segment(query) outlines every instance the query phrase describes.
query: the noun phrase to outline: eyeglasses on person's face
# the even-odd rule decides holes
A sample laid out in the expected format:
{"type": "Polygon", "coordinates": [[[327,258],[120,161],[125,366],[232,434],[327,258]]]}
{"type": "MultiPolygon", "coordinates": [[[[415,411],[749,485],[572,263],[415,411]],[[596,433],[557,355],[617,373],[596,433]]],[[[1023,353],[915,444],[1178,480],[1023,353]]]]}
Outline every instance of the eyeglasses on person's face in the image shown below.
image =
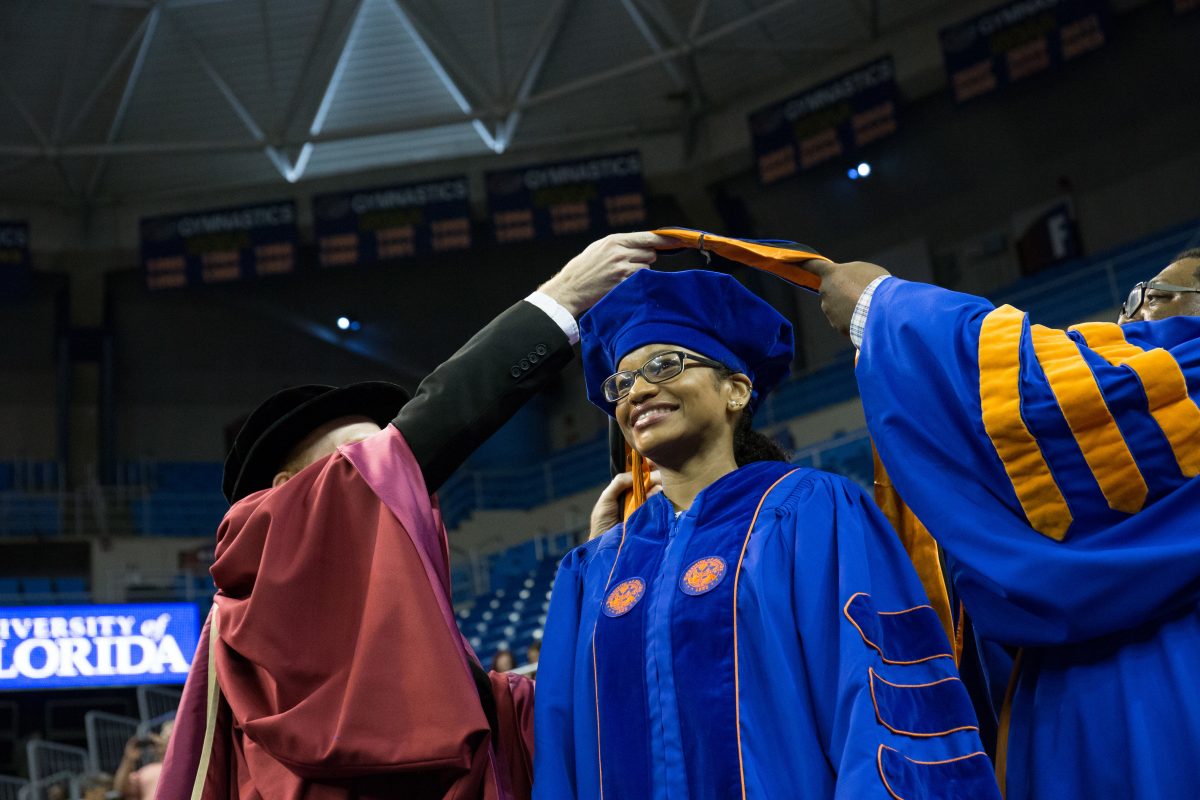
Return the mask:
{"type": "Polygon", "coordinates": [[[664,351],[652,355],[639,369],[620,371],[607,378],[602,385],[605,398],[609,402],[615,403],[629,395],[639,374],[647,382],[657,384],[667,381],[683,373],[687,360],[693,361],[700,366],[724,370],[724,365],[716,361],[681,351],[664,351]]]}
{"type": "Polygon", "coordinates": [[[1122,310],[1125,318],[1132,318],[1141,308],[1145,301],[1148,290],[1176,293],[1200,293],[1200,288],[1186,287],[1152,280],[1140,282],[1135,285],[1124,302],[1122,310]]]}

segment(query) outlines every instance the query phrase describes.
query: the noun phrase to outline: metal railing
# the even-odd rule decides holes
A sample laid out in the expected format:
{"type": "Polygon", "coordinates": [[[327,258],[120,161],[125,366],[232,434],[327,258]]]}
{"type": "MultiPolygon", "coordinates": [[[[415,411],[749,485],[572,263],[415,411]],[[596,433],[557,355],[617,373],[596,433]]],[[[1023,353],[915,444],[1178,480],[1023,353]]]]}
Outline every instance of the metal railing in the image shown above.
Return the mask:
{"type": "Polygon", "coordinates": [[[19,790],[17,796],[19,800],[82,800],[85,776],[67,771],[63,771],[46,777],[38,781],[32,781],[25,787],[19,790]]]}
{"type": "Polygon", "coordinates": [[[70,783],[72,778],[81,777],[87,773],[90,761],[88,751],[83,748],[43,741],[31,741],[25,746],[30,778],[29,790],[33,800],[41,800],[45,795],[45,791],[48,787],[61,783],[65,784],[70,783]]]}
{"type": "Polygon", "coordinates": [[[138,686],[137,691],[137,697],[139,713],[142,723],[148,723],[157,720],[164,721],[169,718],[173,718],[178,707],[182,694],[182,690],[175,690],[154,686],[138,686]]]}
{"type": "Polygon", "coordinates": [[[120,716],[99,711],[90,711],[85,714],[85,727],[90,768],[94,772],[103,772],[114,774],[124,757],[124,750],[129,739],[139,734],[140,721],[131,717],[120,716]]]}
{"type": "Polygon", "coordinates": [[[30,782],[26,780],[14,777],[6,776],[0,776],[0,800],[25,800],[30,794],[29,790],[30,782]]]}

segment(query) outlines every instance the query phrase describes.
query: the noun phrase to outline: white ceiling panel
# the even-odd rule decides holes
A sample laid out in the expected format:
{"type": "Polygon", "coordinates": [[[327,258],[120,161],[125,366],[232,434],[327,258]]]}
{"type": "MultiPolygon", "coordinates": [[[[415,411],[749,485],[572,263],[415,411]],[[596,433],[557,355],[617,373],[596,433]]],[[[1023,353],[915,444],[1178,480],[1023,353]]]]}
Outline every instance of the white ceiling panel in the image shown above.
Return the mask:
{"type": "Polygon", "coordinates": [[[118,201],[144,195],[169,195],[368,171],[373,168],[485,155],[493,150],[530,151],[566,142],[600,148],[674,131],[684,143],[699,116],[777,84],[795,85],[808,73],[821,78],[823,64],[901,26],[920,25],[954,5],[943,0],[338,0],[0,0],[0,199],[49,199],[69,203],[118,201]]]}
{"type": "Polygon", "coordinates": [[[392,166],[481,154],[490,152],[470,125],[460,124],[416,132],[371,136],[344,141],[319,144],[315,146],[305,174],[311,178],[361,171],[374,167],[392,166]]]}

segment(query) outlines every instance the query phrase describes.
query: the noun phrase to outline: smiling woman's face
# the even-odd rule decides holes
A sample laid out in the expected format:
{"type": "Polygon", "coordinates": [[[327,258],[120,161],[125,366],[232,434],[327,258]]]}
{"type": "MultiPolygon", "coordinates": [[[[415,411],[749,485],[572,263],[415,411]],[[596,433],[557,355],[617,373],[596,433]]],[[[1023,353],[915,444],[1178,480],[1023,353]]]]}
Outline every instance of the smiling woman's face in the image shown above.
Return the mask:
{"type": "MultiPolygon", "coordinates": [[[[662,383],[650,383],[640,376],[635,379],[631,392],[616,404],[615,417],[626,439],[638,452],[661,466],[676,468],[700,451],[716,446],[727,446],[732,457],[733,426],[739,411],[730,407],[731,403],[745,403],[749,396],[749,382],[743,375],[718,380],[712,369],[688,359],[681,374],[662,383]]],[[[639,369],[652,357],[665,351],[681,351],[704,356],[694,351],[674,344],[649,344],[629,353],[618,363],[618,371],[639,369]]]]}

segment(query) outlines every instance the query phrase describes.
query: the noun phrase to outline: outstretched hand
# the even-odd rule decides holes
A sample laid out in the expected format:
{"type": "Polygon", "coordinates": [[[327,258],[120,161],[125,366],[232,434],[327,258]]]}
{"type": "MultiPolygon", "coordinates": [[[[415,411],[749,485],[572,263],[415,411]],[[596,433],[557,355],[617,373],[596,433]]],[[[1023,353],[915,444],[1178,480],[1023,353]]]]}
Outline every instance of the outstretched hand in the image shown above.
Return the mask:
{"type": "MultiPolygon", "coordinates": [[[[633,489],[633,476],[629,471],[617,474],[601,494],[591,514],[589,530],[589,540],[598,537],[622,521],[623,517],[623,497],[633,489]]],[[[647,497],[662,492],[662,475],[657,469],[650,472],[650,487],[647,492],[647,497]]]]}
{"type": "Polygon", "coordinates": [[[848,334],[852,315],[859,298],[868,285],[876,278],[891,274],[878,265],[860,261],[836,263],[823,259],[812,259],[799,264],[800,267],[820,278],[821,308],[832,326],[843,334],[848,334]]]}
{"type": "Polygon", "coordinates": [[[638,270],[647,267],[657,259],[657,249],[666,249],[683,246],[678,240],[648,232],[634,232],[613,234],[593,242],[539,289],[554,299],[575,317],[579,317],[615,286],[638,270]]]}

